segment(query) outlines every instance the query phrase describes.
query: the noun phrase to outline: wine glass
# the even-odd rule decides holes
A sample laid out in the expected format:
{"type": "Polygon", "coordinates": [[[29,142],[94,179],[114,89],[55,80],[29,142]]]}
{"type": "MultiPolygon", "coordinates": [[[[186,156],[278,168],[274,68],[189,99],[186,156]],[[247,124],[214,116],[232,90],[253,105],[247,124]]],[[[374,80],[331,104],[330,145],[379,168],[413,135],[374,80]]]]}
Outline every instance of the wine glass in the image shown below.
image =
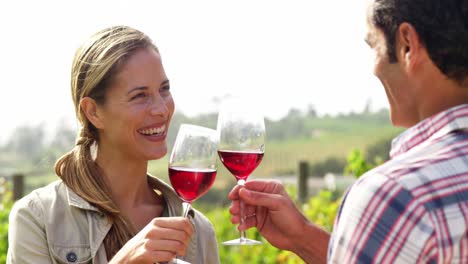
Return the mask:
{"type": "MultiPolygon", "coordinates": [[[[170,156],[168,169],[170,181],[175,191],[182,201],[183,207],[183,217],[187,217],[191,207],[191,203],[206,193],[214,182],[217,172],[217,154],[218,134],[216,130],[194,125],[186,124],[181,124],[170,156]]],[[[177,257],[168,263],[188,263],[177,257]]]]}
{"type": "Polygon", "coordinates": [[[214,182],[217,172],[217,154],[218,134],[216,130],[194,125],[185,124],[181,124],[172,151],[169,161],[169,178],[172,185],[176,192],[183,202],[183,216],[187,217],[192,202],[206,193],[214,182]]]}
{"type": "MultiPolygon", "coordinates": [[[[218,149],[218,153],[221,161],[236,179],[239,186],[244,186],[247,179],[260,163],[264,155],[265,147],[265,132],[264,117],[258,110],[258,106],[246,99],[238,98],[231,98],[224,102],[220,109],[218,117],[217,129],[220,136],[218,149]]],[[[262,242],[246,238],[245,231],[240,231],[240,238],[224,242],[223,245],[252,245],[261,244],[262,242]]],[[[241,224],[245,222],[244,210],[245,204],[240,199],[240,220],[241,224]]]]}

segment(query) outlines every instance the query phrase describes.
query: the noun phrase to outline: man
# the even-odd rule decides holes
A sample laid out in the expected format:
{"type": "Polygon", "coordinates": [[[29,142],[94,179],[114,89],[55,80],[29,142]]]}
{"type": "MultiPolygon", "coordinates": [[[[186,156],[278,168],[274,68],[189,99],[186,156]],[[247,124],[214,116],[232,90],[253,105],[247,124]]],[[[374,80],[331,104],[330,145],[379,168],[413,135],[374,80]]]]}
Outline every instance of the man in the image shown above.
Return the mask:
{"type": "Polygon", "coordinates": [[[345,194],[331,235],[310,222],[300,213],[279,183],[267,181],[249,181],[244,188],[236,188],[228,195],[233,202],[230,209],[233,223],[239,223],[239,198],[246,202],[245,215],[249,215],[239,229],[254,227],[274,246],[294,252],[308,263],[418,263],[468,263],[468,0],[374,0],[369,2],[367,15],[368,29],[366,41],[375,54],[375,74],[381,81],[385,89],[390,106],[391,121],[396,126],[409,128],[392,142],[391,160],[362,176],[345,194]]]}

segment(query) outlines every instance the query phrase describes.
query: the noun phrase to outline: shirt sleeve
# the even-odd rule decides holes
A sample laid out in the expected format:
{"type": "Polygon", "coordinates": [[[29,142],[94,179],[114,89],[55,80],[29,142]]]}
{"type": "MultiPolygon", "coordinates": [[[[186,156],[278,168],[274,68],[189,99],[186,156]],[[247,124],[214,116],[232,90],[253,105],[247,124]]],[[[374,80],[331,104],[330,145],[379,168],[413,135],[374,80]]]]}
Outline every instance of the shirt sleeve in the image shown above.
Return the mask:
{"type": "Polygon", "coordinates": [[[14,264],[33,263],[40,264],[47,264],[52,263],[46,238],[43,217],[43,211],[38,201],[33,200],[34,194],[30,194],[15,203],[9,215],[8,240],[9,246],[7,256],[7,264],[14,264]]]}
{"type": "Polygon", "coordinates": [[[341,206],[330,242],[328,263],[417,263],[421,260],[427,260],[426,255],[430,253],[434,239],[434,231],[426,209],[413,198],[410,192],[393,180],[379,175],[370,175],[364,179],[361,179],[352,186],[341,206]]]}

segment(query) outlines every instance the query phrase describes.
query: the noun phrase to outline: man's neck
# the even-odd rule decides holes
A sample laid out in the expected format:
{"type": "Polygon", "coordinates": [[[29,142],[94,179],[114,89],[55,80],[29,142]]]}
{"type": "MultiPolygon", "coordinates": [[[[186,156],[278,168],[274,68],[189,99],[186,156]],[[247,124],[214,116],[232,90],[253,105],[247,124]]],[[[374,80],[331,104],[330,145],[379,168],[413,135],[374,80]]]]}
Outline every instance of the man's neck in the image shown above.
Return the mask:
{"type": "Polygon", "coordinates": [[[444,75],[444,78],[436,79],[438,80],[431,79],[427,81],[426,90],[424,99],[420,101],[419,110],[419,119],[420,121],[434,115],[438,113],[446,110],[455,106],[468,103],[468,89],[463,87],[454,80],[448,79],[444,75]]]}

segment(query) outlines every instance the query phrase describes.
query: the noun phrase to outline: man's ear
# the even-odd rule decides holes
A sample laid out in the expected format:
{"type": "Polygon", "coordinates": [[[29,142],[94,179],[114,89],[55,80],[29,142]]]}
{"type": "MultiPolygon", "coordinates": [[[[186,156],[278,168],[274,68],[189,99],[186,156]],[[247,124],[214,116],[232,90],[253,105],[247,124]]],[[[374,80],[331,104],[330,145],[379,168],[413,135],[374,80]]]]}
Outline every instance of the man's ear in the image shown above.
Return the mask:
{"type": "Polygon", "coordinates": [[[396,55],[399,62],[403,62],[408,71],[414,71],[417,66],[419,65],[422,58],[422,54],[425,49],[421,42],[418,34],[415,28],[410,24],[404,21],[399,27],[396,33],[396,55]]]}
{"type": "Polygon", "coordinates": [[[88,120],[98,129],[100,129],[104,128],[104,123],[102,122],[102,118],[98,113],[98,106],[95,100],[89,97],[85,97],[80,100],[80,107],[83,112],[88,120]]]}

